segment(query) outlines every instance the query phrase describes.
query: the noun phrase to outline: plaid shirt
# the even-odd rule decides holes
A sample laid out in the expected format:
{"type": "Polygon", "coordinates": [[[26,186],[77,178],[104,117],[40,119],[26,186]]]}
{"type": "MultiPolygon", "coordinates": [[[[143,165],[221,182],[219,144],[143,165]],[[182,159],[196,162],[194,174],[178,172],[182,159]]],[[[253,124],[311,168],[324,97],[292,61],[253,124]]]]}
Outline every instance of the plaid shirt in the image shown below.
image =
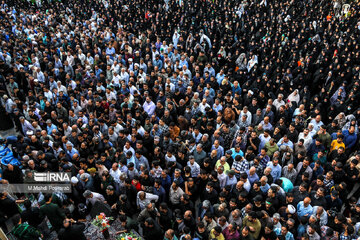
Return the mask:
{"type": "MultiPolygon", "coordinates": [[[[260,161],[260,165],[261,165],[265,168],[266,167],[268,162],[270,161],[270,157],[266,155],[262,157],[260,161]]],[[[257,155],[260,156],[260,155],[261,154],[257,155]]]]}
{"type": "Polygon", "coordinates": [[[255,167],[256,171],[256,172],[259,177],[263,175],[264,167],[260,164],[258,165],[254,164],[254,161],[251,161],[249,165],[250,165],[249,168],[254,167],[255,167]]]}
{"type": "Polygon", "coordinates": [[[240,171],[240,174],[247,171],[249,168],[249,164],[247,160],[245,159],[241,160],[243,161],[234,161],[232,165],[232,168],[236,170],[236,171],[240,171]]]}
{"type": "Polygon", "coordinates": [[[167,125],[165,123],[163,126],[159,125],[159,130],[160,130],[162,135],[164,135],[168,130],[169,129],[167,125]]]}
{"type": "Polygon", "coordinates": [[[326,177],[327,176],[324,176],[324,185],[327,192],[329,192],[332,186],[334,186],[334,182],[331,178],[331,180],[327,180],[326,177]]]}
{"type": "Polygon", "coordinates": [[[337,236],[336,238],[335,233],[333,236],[325,237],[326,236],[326,232],[329,227],[327,226],[322,226],[321,229],[321,237],[325,238],[323,239],[326,240],[337,240],[337,236]]]}
{"type": "Polygon", "coordinates": [[[154,172],[155,173],[150,175],[154,178],[160,178],[161,177],[162,169],[160,166],[156,169],[157,168],[154,168],[150,169],[154,171],[154,172]]]}
{"type": "Polygon", "coordinates": [[[343,232],[339,237],[340,240],[348,240],[355,239],[351,236],[345,236],[343,232]]]}
{"type": "Polygon", "coordinates": [[[246,207],[243,207],[241,210],[241,218],[243,219],[248,215],[246,211],[246,207]]]}

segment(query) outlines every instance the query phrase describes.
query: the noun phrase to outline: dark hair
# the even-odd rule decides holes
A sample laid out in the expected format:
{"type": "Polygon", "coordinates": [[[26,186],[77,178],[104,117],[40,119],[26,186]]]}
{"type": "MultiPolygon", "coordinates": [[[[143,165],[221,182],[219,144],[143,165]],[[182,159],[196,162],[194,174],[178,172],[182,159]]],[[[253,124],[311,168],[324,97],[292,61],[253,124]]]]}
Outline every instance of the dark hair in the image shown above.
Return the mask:
{"type": "Polygon", "coordinates": [[[222,231],[221,227],[219,226],[215,226],[214,229],[214,231],[218,232],[216,233],[221,233],[222,231]]]}
{"type": "Polygon", "coordinates": [[[214,217],[213,213],[210,212],[206,212],[205,215],[207,217],[213,219],[214,217]]]}
{"type": "Polygon", "coordinates": [[[48,193],[44,195],[44,199],[46,203],[47,202],[51,199],[52,195],[53,194],[48,193]]]}
{"type": "Polygon", "coordinates": [[[31,207],[31,201],[27,199],[27,200],[24,201],[24,205],[26,209],[30,209],[31,207]]]}
{"type": "Polygon", "coordinates": [[[274,227],[273,223],[269,222],[266,224],[266,227],[270,229],[271,230],[275,229],[274,228],[274,227]]]}
{"type": "Polygon", "coordinates": [[[125,215],[121,215],[120,214],[119,219],[121,222],[125,222],[127,220],[127,216],[125,215]]]}

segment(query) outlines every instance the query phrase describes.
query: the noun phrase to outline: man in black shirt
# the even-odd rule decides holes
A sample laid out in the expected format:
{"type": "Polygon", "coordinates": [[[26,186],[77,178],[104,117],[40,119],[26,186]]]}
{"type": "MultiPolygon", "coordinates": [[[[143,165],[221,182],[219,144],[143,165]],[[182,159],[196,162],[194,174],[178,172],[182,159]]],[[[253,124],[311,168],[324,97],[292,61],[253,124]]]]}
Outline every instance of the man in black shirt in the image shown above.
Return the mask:
{"type": "Polygon", "coordinates": [[[37,227],[43,220],[43,218],[40,218],[40,214],[39,209],[38,207],[33,207],[31,206],[31,202],[30,200],[26,200],[24,203],[25,208],[26,208],[21,214],[21,222],[28,222],[28,224],[34,227],[37,227]]]}
{"type": "Polygon", "coordinates": [[[84,232],[85,228],[85,224],[81,223],[78,223],[72,219],[65,219],[63,224],[63,228],[60,229],[58,235],[59,240],[86,240],[86,238],[83,232],[84,232]]]}
{"type": "Polygon", "coordinates": [[[0,192],[0,226],[4,229],[6,229],[5,223],[7,220],[11,220],[15,227],[19,222],[20,218],[19,209],[15,201],[8,196],[6,192],[2,192],[1,194],[0,192]]]}

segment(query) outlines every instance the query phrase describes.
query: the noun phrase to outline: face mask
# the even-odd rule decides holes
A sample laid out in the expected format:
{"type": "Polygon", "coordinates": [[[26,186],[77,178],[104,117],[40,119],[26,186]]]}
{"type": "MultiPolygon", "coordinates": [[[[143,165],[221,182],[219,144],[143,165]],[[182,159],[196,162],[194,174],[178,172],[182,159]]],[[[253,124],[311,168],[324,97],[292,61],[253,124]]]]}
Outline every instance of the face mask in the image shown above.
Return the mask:
{"type": "Polygon", "coordinates": [[[210,188],[206,188],[206,191],[209,192],[212,190],[210,188]]]}

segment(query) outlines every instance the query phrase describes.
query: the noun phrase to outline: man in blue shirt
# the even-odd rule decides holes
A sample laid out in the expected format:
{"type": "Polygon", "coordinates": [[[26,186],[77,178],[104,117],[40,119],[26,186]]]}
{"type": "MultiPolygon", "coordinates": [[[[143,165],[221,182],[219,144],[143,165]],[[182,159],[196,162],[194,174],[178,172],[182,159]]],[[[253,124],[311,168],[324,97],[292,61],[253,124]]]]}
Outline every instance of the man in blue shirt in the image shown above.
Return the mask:
{"type": "Polygon", "coordinates": [[[163,62],[161,60],[159,55],[156,55],[154,62],[153,60],[153,65],[158,67],[159,69],[160,70],[161,70],[163,66],[163,62]]]}
{"type": "Polygon", "coordinates": [[[311,203],[311,199],[308,197],[307,196],[304,200],[299,202],[297,206],[297,213],[299,218],[303,217],[304,216],[310,216],[313,212],[313,207],[309,204],[311,203]]]}
{"type": "Polygon", "coordinates": [[[220,145],[219,140],[215,140],[213,145],[211,149],[211,151],[213,150],[217,150],[217,158],[220,159],[222,155],[223,157],[224,153],[224,148],[220,145]]]}
{"type": "Polygon", "coordinates": [[[52,124],[52,122],[49,118],[46,122],[47,126],[47,134],[50,135],[52,134],[52,130],[55,130],[53,129],[57,130],[57,129],[56,125],[52,124]]]}
{"type": "Polygon", "coordinates": [[[111,45],[109,42],[108,48],[106,50],[106,55],[110,56],[111,59],[113,59],[113,56],[111,55],[115,54],[115,48],[111,46],[111,45]]]}
{"type": "Polygon", "coordinates": [[[156,179],[154,183],[153,193],[159,197],[159,200],[158,200],[161,204],[161,202],[165,202],[166,200],[166,193],[165,189],[161,186],[162,180],[158,179],[156,179]]]}
{"type": "Polygon", "coordinates": [[[292,142],[287,136],[288,135],[284,135],[283,138],[280,139],[277,144],[279,148],[280,147],[283,146],[287,146],[292,149],[293,149],[293,145],[294,146],[292,142]]]}
{"type": "Polygon", "coordinates": [[[66,150],[67,148],[66,154],[72,159],[74,154],[79,154],[78,152],[69,141],[67,144],[66,142],[66,150]]]}
{"type": "Polygon", "coordinates": [[[268,162],[267,167],[270,167],[272,169],[271,174],[274,180],[274,181],[280,178],[281,176],[282,167],[279,164],[279,160],[276,158],[274,158],[272,162],[268,162]]]}
{"type": "Polygon", "coordinates": [[[344,130],[342,133],[344,137],[344,141],[346,148],[347,151],[350,151],[356,143],[357,137],[357,135],[355,133],[355,126],[350,126],[349,130],[344,130]]]}

